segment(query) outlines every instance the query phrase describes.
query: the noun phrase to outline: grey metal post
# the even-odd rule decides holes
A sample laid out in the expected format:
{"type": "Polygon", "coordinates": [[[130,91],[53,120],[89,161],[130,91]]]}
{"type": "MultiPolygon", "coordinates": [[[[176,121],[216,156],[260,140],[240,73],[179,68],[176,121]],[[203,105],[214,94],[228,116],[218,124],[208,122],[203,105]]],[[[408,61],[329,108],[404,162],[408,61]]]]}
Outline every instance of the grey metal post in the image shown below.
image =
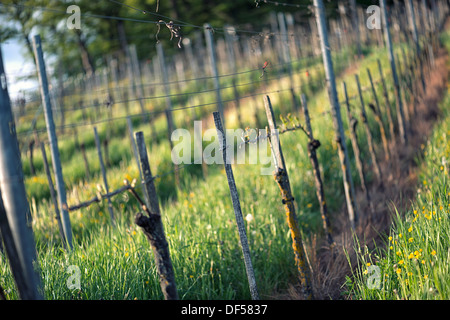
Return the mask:
{"type": "Polygon", "coordinates": [[[329,98],[331,106],[331,110],[335,134],[338,145],[338,152],[340,160],[341,168],[343,172],[343,181],[350,223],[353,230],[358,219],[358,217],[356,206],[354,186],[350,169],[350,164],[346,142],[346,137],[344,131],[336,86],[335,77],[328,38],[328,33],[326,25],[323,0],[314,0],[315,13],[320,37],[321,48],[325,70],[329,98]]]}
{"type": "Polygon", "coordinates": [[[406,144],[408,140],[406,132],[406,128],[405,119],[403,111],[403,105],[401,96],[400,89],[399,81],[394,57],[392,41],[389,28],[389,23],[386,8],[386,0],[380,0],[380,5],[382,12],[382,19],[386,42],[389,54],[389,58],[391,67],[391,70],[394,82],[394,88],[396,100],[396,106],[398,118],[400,138],[403,144],[406,144]]]}
{"type": "Polygon", "coordinates": [[[70,219],[67,208],[66,192],[63,177],[57,138],[55,128],[48,89],[48,84],[45,65],[42,48],[41,39],[39,35],[36,35],[33,40],[33,44],[36,63],[38,73],[45,118],[50,149],[55,178],[55,182],[58,195],[58,199],[61,216],[61,221],[63,226],[65,238],[69,248],[72,249],[72,233],[70,219]]]}
{"type": "Polygon", "coordinates": [[[23,299],[42,299],[38,289],[40,285],[39,275],[33,267],[33,263],[37,260],[36,248],[33,233],[31,226],[31,216],[29,204],[26,195],[22,166],[15,128],[15,124],[12,112],[1,50],[0,47],[0,212],[0,224],[2,236],[5,240],[5,245],[11,264],[15,261],[20,270],[12,270],[15,278],[20,290],[20,297],[23,299]],[[20,282],[17,276],[24,280],[20,282]],[[10,240],[6,240],[7,236],[10,240]]]}
{"type": "Polygon", "coordinates": [[[211,68],[213,74],[214,80],[214,84],[216,92],[216,101],[218,106],[218,110],[222,119],[224,127],[226,128],[225,124],[224,111],[221,95],[220,85],[218,71],[216,63],[216,55],[212,33],[212,27],[207,22],[204,26],[204,31],[206,40],[207,48],[209,53],[211,68]]]}

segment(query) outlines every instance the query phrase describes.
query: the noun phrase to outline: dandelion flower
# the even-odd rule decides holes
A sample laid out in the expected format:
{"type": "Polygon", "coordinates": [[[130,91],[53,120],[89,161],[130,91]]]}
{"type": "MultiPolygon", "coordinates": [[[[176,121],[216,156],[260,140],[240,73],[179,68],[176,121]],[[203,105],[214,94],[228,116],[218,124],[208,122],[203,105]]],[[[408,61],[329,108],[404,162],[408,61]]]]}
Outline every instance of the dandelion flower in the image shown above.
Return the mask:
{"type": "Polygon", "coordinates": [[[436,255],[436,251],[434,250],[432,250],[431,255],[434,255],[432,256],[436,255]]]}
{"type": "Polygon", "coordinates": [[[414,239],[412,237],[408,239],[408,243],[409,241],[410,243],[414,241],[414,239]]]}
{"type": "Polygon", "coordinates": [[[404,260],[403,259],[399,261],[400,266],[401,265],[404,264],[404,260]]]}
{"type": "Polygon", "coordinates": [[[412,232],[413,228],[411,226],[408,230],[408,232],[412,232]]]}
{"type": "Polygon", "coordinates": [[[402,272],[401,268],[398,268],[396,271],[397,274],[400,274],[402,272]]]}
{"type": "Polygon", "coordinates": [[[366,265],[368,266],[366,267],[370,267],[371,265],[371,263],[369,261],[366,265]]]}
{"type": "Polygon", "coordinates": [[[428,279],[428,275],[424,275],[424,279],[428,279]]]}

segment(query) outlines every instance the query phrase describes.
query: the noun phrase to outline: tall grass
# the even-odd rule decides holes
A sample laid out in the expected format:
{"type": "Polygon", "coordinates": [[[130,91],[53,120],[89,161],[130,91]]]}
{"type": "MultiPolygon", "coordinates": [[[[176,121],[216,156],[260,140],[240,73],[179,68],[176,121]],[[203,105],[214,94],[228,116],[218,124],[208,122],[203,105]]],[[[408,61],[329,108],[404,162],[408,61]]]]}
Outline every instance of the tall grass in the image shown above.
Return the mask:
{"type": "MultiPolygon", "coordinates": [[[[348,278],[347,287],[349,295],[354,299],[378,299],[382,300],[399,299],[433,299],[446,300],[450,298],[450,191],[450,107],[450,95],[441,103],[442,119],[435,129],[427,144],[422,146],[423,156],[419,161],[421,165],[416,197],[410,210],[403,212],[396,211],[393,224],[390,233],[386,235],[384,243],[370,251],[366,245],[357,243],[356,247],[359,253],[358,265],[353,276],[348,278]],[[376,276],[380,281],[379,285],[371,286],[376,276]],[[373,269],[373,265],[379,268],[377,272],[373,269]]],[[[448,35],[446,41],[447,47],[450,43],[448,35]]]]}

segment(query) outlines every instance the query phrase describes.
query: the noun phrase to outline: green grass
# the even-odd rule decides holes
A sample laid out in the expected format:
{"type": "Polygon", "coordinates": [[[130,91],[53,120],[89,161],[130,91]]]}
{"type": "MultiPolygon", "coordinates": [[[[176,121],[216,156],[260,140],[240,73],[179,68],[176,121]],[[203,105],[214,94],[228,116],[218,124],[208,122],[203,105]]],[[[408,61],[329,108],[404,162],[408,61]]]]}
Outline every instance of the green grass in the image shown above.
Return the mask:
{"type": "MultiPolygon", "coordinates": [[[[419,181],[416,197],[411,208],[405,212],[396,211],[390,233],[386,236],[383,244],[370,251],[365,245],[357,243],[356,247],[359,251],[357,268],[352,277],[348,278],[347,287],[350,297],[354,299],[378,299],[382,300],[401,299],[409,299],[414,300],[431,299],[448,300],[450,296],[450,275],[449,271],[450,257],[450,166],[449,162],[450,154],[450,95],[447,94],[441,105],[442,114],[441,119],[426,143],[422,148],[423,155],[418,160],[420,167],[419,181]],[[380,286],[371,289],[368,285],[376,275],[369,267],[374,265],[379,268],[380,286]]],[[[442,38],[447,47],[450,48],[450,38],[447,33],[442,38]]]]}
{"type": "MultiPolygon", "coordinates": [[[[29,168],[24,160],[24,170],[27,175],[25,183],[32,204],[33,224],[45,298],[53,299],[162,299],[151,249],[145,237],[132,220],[139,208],[135,200],[128,194],[117,195],[113,201],[118,226],[112,228],[106,205],[101,203],[70,214],[74,237],[74,250],[67,253],[62,249],[45,179],[40,164],[37,177],[29,177],[29,168]],[[81,290],[69,290],[66,283],[70,275],[66,269],[71,265],[77,265],[81,272],[81,290]]],[[[179,296],[183,299],[249,299],[250,297],[231,201],[223,167],[219,165],[208,166],[209,174],[205,182],[202,178],[200,165],[191,165],[180,171],[181,185],[176,187],[173,173],[155,181],[162,206],[163,220],[173,262],[179,296]]],[[[278,187],[271,176],[261,176],[259,165],[235,165],[233,168],[244,217],[251,216],[246,226],[257,284],[261,297],[269,298],[295,281],[296,271],[290,236],[278,187]]],[[[283,135],[282,144],[296,204],[299,222],[305,236],[322,233],[320,214],[314,187],[314,181],[307,153],[307,140],[302,131],[283,135]]],[[[327,202],[331,212],[338,210],[344,201],[342,180],[330,115],[314,116],[329,109],[326,91],[319,87],[308,95],[315,136],[323,145],[317,152],[326,187],[327,202]]],[[[79,131],[78,140],[85,141],[93,179],[84,182],[84,166],[72,135],[60,140],[64,176],[68,192],[68,203],[72,205],[96,196],[97,184],[103,185],[101,177],[91,127],[79,131]]],[[[108,169],[108,179],[111,190],[120,187],[124,178],[138,178],[138,172],[127,137],[125,120],[116,122],[112,128],[105,123],[99,126],[100,138],[105,137],[109,127],[114,131],[110,154],[114,151],[113,165],[108,169]]],[[[162,116],[154,121],[161,138],[158,144],[151,141],[149,125],[134,120],[135,131],[143,130],[147,142],[153,174],[161,175],[172,170],[169,145],[165,138],[166,124],[162,116]]],[[[368,86],[365,68],[370,68],[376,82],[378,78],[376,59],[381,58],[383,67],[387,67],[387,54],[382,48],[367,53],[367,57],[360,62],[362,86],[368,86]]],[[[5,256],[0,256],[0,281],[10,299],[18,298],[5,256]]],[[[271,95],[277,118],[282,113],[290,112],[290,96],[281,94],[271,95]]],[[[245,122],[253,125],[253,106],[247,99],[242,111],[245,122]]],[[[343,71],[348,61],[338,54],[335,61],[337,71],[343,71]]],[[[174,112],[176,124],[188,122],[184,112],[174,112]]],[[[211,116],[212,108],[206,108],[201,115],[197,109],[195,116],[211,116]]],[[[354,75],[345,75],[338,81],[346,80],[349,84],[354,82],[354,75]]],[[[237,127],[237,119],[231,115],[230,127],[237,127]]],[[[349,85],[349,94],[353,96],[356,92],[354,85],[349,85]]],[[[275,83],[267,83],[267,91],[272,91],[275,83]]],[[[370,102],[371,94],[365,91],[364,98],[370,102]]],[[[385,71],[388,87],[393,86],[385,71]]],[[[375,131],[376,127],[373,120],[369,123],[375,131]]],[[[355,169],[353,173],[356,184],[358,179],[355,169]]],[[[280,81],[279,85],[285,85],[287,81],[280,81]]],[[[264,114],[260,105],[261,120],[264,114]]],[[[368,153],[365,144],[362,152],[368,153]]],[[[361,127],[360,137],[364,137],[361,127]]]]}

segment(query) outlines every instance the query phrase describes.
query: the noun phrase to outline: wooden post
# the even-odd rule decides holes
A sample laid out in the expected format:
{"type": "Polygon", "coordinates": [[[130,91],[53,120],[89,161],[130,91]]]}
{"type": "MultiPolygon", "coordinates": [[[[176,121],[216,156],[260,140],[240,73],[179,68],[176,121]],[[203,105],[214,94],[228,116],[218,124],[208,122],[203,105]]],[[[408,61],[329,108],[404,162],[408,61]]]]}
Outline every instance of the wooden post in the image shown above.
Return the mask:
{"type": "Polygon", "coordinates": [[[66,208],[67,207],[66,192],[64,183],[57,138],[55,130],[55,127],[49,93],[48,92],[48,84],[45,64],[43,56],[41,41],[40,36],[36,35],[33,40],[34,52],[36,60],[37,69],[39,76],[39,81],[41,90],[42,102],[44,107],[47,130],[50,148],[51,152],[52,164],[54,171],[56,187],[57,191],[62,223],[63,224],[65,239],[68,245],[68,248],[72,249],[72,233],[70,219],[68,212],[66,208]]]}
{"type": "Polygon", "coordinates": [[[404,118],[402,98],[401,97],[400,88],[395,60],[391,36],[389,28],[389,22],[387,14],[386,5],[386,0],[380,0],[380,5],[382,12],[382,18],[385,36],[386,41],[389,54],[389,59],[391,66],[391,70],[394,82],[394,87],[396,102],[396,106],[398,118],[399,128],[400,137],[403,144],[406,144],[408,140],[406,130],[405,118],[404,118]]]}
{"type": "Polygon", "coordinates": [[[137,148],[134,137],[133,130],[133,126],[131,120],[131,119],[128,115],[127,118],[127,125],[130,141],[131,146],[133,151],[133,154],[135,158],[136,164],[138,168],[140,177],[142,181],[144,180],[140,165],[139,159],[139,155],[137,149],[137,148]]]}
{"type": "Polygon", "coordinates": [[[384,100],[388,119],[389,124],[390,138],[393,141],[395,138],[395,128],[391,110],[387,88],[384,77],[380,60],[379,59],[377,60],[380,77],[382,84],[384,100]]]}
{"type": "Polygon", "coordinates": [[[323,184],[321,175],[320,168],[317,156],[316,151],[320,146],[320,142],[314,138],[307,103],[306,95],[302,94],[301,99],[302,106],[305,119],[306,128],[308,135],[309,142],[308,143],[308,154],[313,168],[313,172],[315,179],[316,194],[319,202],[323,225],[323,228],[329,244],[332,245],[334,241],[331,234],[331,226],[327,206],[323,184]]]}
{"type": "Polygon", "coordinates": [[[225,128],[226,128],[225,121],[224,112],[224,108],[221,96],[221,92],[219,78],[216,61],[216,52],[214,46],[214,42],[212,34],[212,27],[208,24],[204,24],[204,30],[206,41],[207,46],[209,54],[209,58],[214,79],[214,83],[216,94],[216,102],[218,106],[218,110],[220,113],[225,128]]]}
{"type": "Polygon", "coordinates": [[[366,196],[366,199],[373,213],[374,209],[370,194],[368,187],[363,164],[361,152],[358,141],[357,128],[358,120],[354,117],[351,111],[350,106],[347,90],[346,84],[347,83],[343,82],[343,87],[344,95],[346,103],[347,114],[350,132],[350,136],[353,150],[354,152],[356,165],[360,179],[361,187],[366,196]]]}
{"type": "Polygon", "coordinates": [[[366,133],[369,150],[371,156],[373,169],[378,180],[381,185],[382,183],[382,176],[378,161],[376,157],[373,139],[368,122],[366,110],[359,79],[359,77],[356,73],[355,77],[357,85],[361,106],[361,118],[363,122],[365,131],[366,133]]]}
{"type": "Polygon", "coordinates": [[[85,167],[86,181],[89,181],[90,179],[90,172],[89,165],[86,152],[85,144],[83,143],[81,143],[80,146],[80,148],[82,155],[85,167]]]}
{"type": "Polygon", "coordinates": [[[382,115],[378,98],[371,74],[370,69],[367,68],[367,72],[369,77],[370,82],[373,96],[375,103],[375,107],[371,108],[374,113],[375,119],[378,124],[382,141],[383,147],[385,154],[385,159],[388,160],[390,159],[390,152],[384,126],[382,119],[382,115]]]}
{"type": "Polygon", "coordinates": [[[61,240],[65,249],[67,249],[66,240],[65,242],[64,235],[64,231],[63,226],[61,221],[60,212],[58,206],[56,191],[55,191],[48,162],[44,143],[40,143],[40,146],[43,159],[44,169],[46,174],[50,192],[52,202],[53,202],[54,207],[55,211],[55,215],[58,225],[61,240]]]}
{"type": "Polygon", "coordinates": [[[27,199],[24,181],[24,177],[17,138],[15,124],[11,107],[7,84],[7,79],[4,68],[1,47],[0,48],[0,232],[3,239],[15,280],[19,290],[19,296],[23,299],[42,299],[39,289],[40,285],[40,281],[39,274],[32,264],[37,262],[37,256],[35,242],[31,224],[32,224],[29,204],[27,199]]]}
{"type": "Polygon", "coordinates": [[[323,0],[314,0],[314,4],[321,45],[322,54],[325,71],[328,94],[331,106],[331,111],[336,139],[338,146],[338,151],[341,167],[343,174],[343,181],[350,223],[352,228],[354,229],[358,219],[357,207],[356,207],[354,187],[350,169],[350,163],[346,143],[346,137],[344,131],[341,115],[340,106],[337,93],[335,77],[328,38],[328,33],[326,25],[323,0]]]}
{"type": "MultiPolygon", "coordinates": [[[[107,195],[109,192],[109,187],[107,179],[105,166],[104,163],[101,149],[101,145],[96,127],[94,127],[94,132],[96,145],[100,164],[103,179],[106,193],[107,195]]],[[[107,201],[108,209],[113,224],[115,224],[115,220],[113,208],[112,203],[110,197],[107,197],[107,201]]]]}
{"type": "Polygon", "coordinates": [[[178,300],[178,295],[176,287],[174,272],[170,256],[169,246],[165,236],[164,227],[162,221],[159,203],[148,158],[143,132],[137,132],[135,136],[140,158],[141,169],[144,179],[143,183],[145,190],[146,197],[148,201],[147,205],[142,206],[147,213],[148,217],[140,213],[136,214],[135,223],[142,228],[150,243],[154,254],[157,271],[159,275],[161,289],[166,300],[178,300]]]}
{"type": "Polygon", "coordinates": [[[274,172],[274,177],[280,189],[285,210],[287,220],[292,240],[292,245],[295,256],[295,261],[299,275],[299,279],[302,286],[304,297],[309,300],[313,298],[313,294],[311,284],[311,279],[310,270],[304,249],[302,238],[297,218],[293,195],[292,195],[290,183],[280,142],[275,118],[269,96],[264,96],[264,103],[269,126],[269,140],[273,156],[276,162],[276,168],[274,172]]]}
{"type": "Polygon", "coordinates": [[[221,149],[225,169],[229,187],[239,235],[241,248],[243,253],[246,270],[251,296],[253,300],[259,300],[259,296],[257,288],[256,281],[252,264],[247,236],[238,194],[235,182],[230,160],[228,156],[225,132],[222,125],[220,112],[214,112],[213,114],[218,136],[220,151],[221,149]]]}

